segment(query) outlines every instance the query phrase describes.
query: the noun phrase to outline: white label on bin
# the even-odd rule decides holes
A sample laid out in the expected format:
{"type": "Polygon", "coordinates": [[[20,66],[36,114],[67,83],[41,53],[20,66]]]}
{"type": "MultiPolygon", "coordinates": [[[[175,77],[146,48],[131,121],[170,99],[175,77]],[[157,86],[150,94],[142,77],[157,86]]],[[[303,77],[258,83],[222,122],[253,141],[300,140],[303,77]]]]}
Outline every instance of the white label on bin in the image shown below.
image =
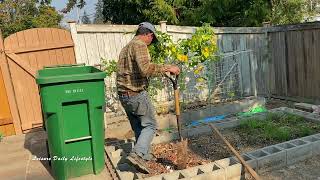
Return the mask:
{"type": "Polygon", "coordinates": [[[65,93],[68,94],[79,93],[83,93],[84,91],[84,89],[80,88],[76,88],[78,89],[71,89],[65,90],[65,93]]]}

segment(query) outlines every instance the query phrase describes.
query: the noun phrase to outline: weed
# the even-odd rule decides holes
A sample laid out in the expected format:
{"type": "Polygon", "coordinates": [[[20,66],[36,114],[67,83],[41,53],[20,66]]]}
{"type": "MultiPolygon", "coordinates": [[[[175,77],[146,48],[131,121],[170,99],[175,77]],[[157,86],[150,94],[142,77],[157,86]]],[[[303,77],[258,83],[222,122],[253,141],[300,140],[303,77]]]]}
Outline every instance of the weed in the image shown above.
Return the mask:
{"type": "Polygon", "coordinates": [[[265,140],[274,141],[286,141],[292,139],[301,137],[313,134],[320,131],[320,126],[319,124],[307,121],[302,117],[290,114],[284,113],[267,113],[264,119],[259,119],[252,117],[248,119],[241,121],[240,125],[238,129],[242,132],[248,135],[248,137],[255,138],[260,138],[265,140]]]}

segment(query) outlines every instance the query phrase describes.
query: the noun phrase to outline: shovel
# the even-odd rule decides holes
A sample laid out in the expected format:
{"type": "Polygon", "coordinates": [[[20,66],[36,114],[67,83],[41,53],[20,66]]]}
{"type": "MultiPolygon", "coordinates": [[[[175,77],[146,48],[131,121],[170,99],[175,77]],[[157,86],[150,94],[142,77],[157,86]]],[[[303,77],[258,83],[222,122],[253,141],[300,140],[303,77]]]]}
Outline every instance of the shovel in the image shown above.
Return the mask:
{"type": "Polygon", "coordinates": [[[178,151],[177,158],[177,167],[179,170],[184,169],[186,168],[188,160],[187,150],[188,146],[188,142],[187,139],[183,139],[182,135],[181,134],[181,126],[180,109],[179,98],[178,79],[179,75],[175,75],[175,77],[171,76],[171,75],[166,73],[166,77],[168,77],[172,83],[173,85],[174,92],[175,110],[179,136],[180,142],[177,142],[177,153],[178,151]]]}

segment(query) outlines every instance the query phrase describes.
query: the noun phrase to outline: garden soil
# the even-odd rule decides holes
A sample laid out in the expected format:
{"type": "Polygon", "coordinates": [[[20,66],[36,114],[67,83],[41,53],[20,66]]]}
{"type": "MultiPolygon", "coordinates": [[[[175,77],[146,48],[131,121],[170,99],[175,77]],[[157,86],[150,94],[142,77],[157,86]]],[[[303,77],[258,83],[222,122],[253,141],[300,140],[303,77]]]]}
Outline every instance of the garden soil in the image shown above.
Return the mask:
{"type": "MultiPolygon", "coordinates": [[[[215,133],[211,135],[203,135],[195,137],[188,139],[188,163],[187,168],[209,163],[218,160],[229,157],[234,156],[227,147],[224,143],[215,133]]],[[[153,153],[156,157],[158,161],[152,161],[148,162],[148,166],[152,171],[152,173],[146,176],[151,176],[160,174],[167,173],[177,170],[177,145],[173,142],[165,143],[153,145],[153,153]]],[[[245,135],[235,129],[231,130],[225,130],[221,131],[224,136],[232,145],[238,152],[243,153],[251,151],[270,145],[274,144],[277,142],[262,140],[257,140],[253,141],[245,135]]]]}

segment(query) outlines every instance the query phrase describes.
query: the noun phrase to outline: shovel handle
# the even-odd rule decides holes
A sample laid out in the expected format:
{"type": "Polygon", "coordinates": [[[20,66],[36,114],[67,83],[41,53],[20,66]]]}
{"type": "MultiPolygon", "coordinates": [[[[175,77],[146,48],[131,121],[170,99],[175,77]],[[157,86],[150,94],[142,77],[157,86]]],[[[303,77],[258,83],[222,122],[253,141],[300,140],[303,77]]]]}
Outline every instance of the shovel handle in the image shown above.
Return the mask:
{"type": "Polygon", "coordinates": [[[253,170],[250,166],[241,156],[233,147],[224,137],[220,132],[213,124],[209,124],[209,125],[212,129],[214,133],[215,132],[224,142],[227,146],[234,154],[239,160],[241,163],[248,171],[253,177],[256,180],[261,180],[260,176],[253,170]]]}
{"type": "Polygon", "coordinates": [[[175,107],[176,115],[180,116],[180,110],[179,95],[179,89],[175,89],[174,92],[175,103],[175,107]]]}
{"type": "Polygon", "coordinates": [[[169,73],[165,73],[166,77],[168,77],[172,83],[173,85],[174,93],[175,109],[176,116],[177,120],[178,131],[180,140],[183,140],[181,134],[181,127],[180,110],[180,105],[179,96],[178,81],[179,75],[175,75],[173,78],[172,75],[169,73]]]}
{"type": "Polygon", "coordinates": [[[165,75],[168,79],[169,78],[173,85],[174,90],[177,90],[178,88],[178,81],[179,75],[172,75],[169,73],[165,73],[165,75]]]}
{"type": "Polygon", "coordinates": [[[175,75],[174,77],[168,73],[164,74],[169,78],[173,85],[174,91],[175,105],[176,115],[180,116],[180,106],[179,101],[180,103],[179,99],[180,95],[179,97],[178,81],[179,75],[175,75]]]}

